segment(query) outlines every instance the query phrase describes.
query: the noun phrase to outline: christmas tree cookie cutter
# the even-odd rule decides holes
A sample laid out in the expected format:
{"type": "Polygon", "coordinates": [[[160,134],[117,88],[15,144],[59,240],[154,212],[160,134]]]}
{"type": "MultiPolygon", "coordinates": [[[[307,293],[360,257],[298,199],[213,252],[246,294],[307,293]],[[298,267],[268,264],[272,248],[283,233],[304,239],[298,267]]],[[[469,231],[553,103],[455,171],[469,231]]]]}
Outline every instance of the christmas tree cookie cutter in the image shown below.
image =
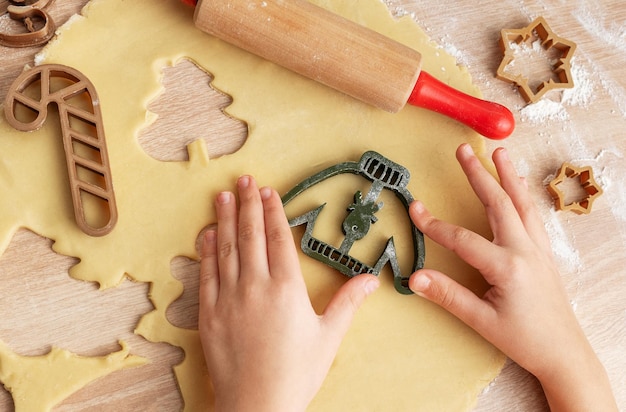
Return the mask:
{"type": "Polygon", "coordinates": [[[546,188],[555,200],[555,209],[565,211],[569,210],[577,214],[590,214],[594,200],[603,193],[602,189],[594,179],[593,171],[590,166],[581,167],[577,167],[565,162],[560,168],[556,177],[550,181],[546,188]],[[559,187],[567,178],[574,179],[578,178],[580,184],[586,195],[581,199],[567,203],[566,198],[567,193],[559,187]]]}
{"type": "MultiPolygon", "coordinates": [[[[408,169],[388,159],[376,152],[370,151],[363,154],[359,162],[345,162],[330,167],[302,181],[281,198],[285,206],[298,195],[313,186],[325,180],[338,175],[348,173],[359,175],[373,182],[365,196],[358,190],[354,196],[354,202],[347,207],[348,214],[341,225],[345,237],[340,247],[336,247],[312,236],[315,223],[325,204],[289,221],[291,227],[307,224],[301,242],[301,248],[306,255],[324,263],[349,277],[367,273],[378,276],[385,265],[389,263],[393,272],[395,289],[401,294],[411,294],[408,284],[409,277],[402,275],[398,261],[393,237],[389,238],[383,251],[376,263],[369,265],[350,255],[349,252],[354,242],[365,237],[373,223],[377,221],[375,214],[383,207],[383,203],[376,201],[383,190],[391,190],[402,203],[407,212],[413,197],[407,188],[410,177],[408,169]]],[[[412,272],[424,267],[425,253],[423,234],[412,224],[413,258],[412,272]]]]}
{"type": "Polygon", "coordinates": [[[25,0],[9,0],[10,5],[6,8],[11,19],[16,20],[21,20],[28,32],[12,34],[4,33],[0,33],[0,45],[8,47],[16,47],[14,48],[37,46],[45,44],[54,36],[56,29],[56,25],[50,15],[44,9],[53,0],[38,0],[33,2],[25,0]],[[41,28],[36,29],[33,20],[40,19],[43,23],[41,28]]]}
{"type": "Polygon", "coordinates": [[[545,19],[540,16],[527,27],[520,29],[502,29],[499,43],[504,57],[496,73],[496,78],[516,85],[521,95],[527,103],[534,103],[538,101],[550,90],[572,88],[574,84],[571,72],[571,59],[576,48],[576,44],[555,34],[550,28],[545,19]],[[521,74],[513,74],[506,68],[515,60],[515,50],[513,45],[520,45],[536,37],[545,51],[552,50],[557,51],[558,57],[551,67],[554,76],[535,87],[531,87],[528,78],[521,74]]]}
{"type": "Polygon", "coordinates": [[[52,103],[57,106],[60,120],[63,142],[76,223],[82,231],[91,236],[102,236],[111,232],[117,221],[117,210],[99,100],[94,85],[81,72],[64,65],[51,64],[38,66],[24,72],[11,85],[5,101],[4,110],[7,121],[14,128],[24,132],[37,130],[42,127],[48,115],[48,108],[52,103]],[[88,211],[84,203],[88,199],[102,207],[92,208],[88,211]]]}

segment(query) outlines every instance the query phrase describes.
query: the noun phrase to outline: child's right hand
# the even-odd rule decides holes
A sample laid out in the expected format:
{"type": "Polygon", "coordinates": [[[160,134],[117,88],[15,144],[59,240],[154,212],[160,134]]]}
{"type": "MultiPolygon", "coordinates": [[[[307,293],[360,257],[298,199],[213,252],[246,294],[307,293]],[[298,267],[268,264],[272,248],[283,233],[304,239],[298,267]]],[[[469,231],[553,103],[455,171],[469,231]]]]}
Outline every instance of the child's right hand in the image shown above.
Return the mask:
{"type": "Polygon", "coordinates": [[[572,310],[551,251],[550,243],[543,222],[530,197],[525,181],[518,176],[504,149],[497,149],[492,156],[500,179],[500,183],[486,170],[468,145],[464,143],[457,151],[457,158],[475,192],[484,206],[494,237],[492,242],[467,229],[436,219],[417,201],[410,206],[411,219],[421,231],[436,242],[453,251],[469,264],[479,270],[491,287],[482,298],[476,295],[444,274],[431,269],[421,269],[411,276],[409,286],[414,292],[440,305],[462,320],[520,365],[536,376],[541,382],[552,410],[583,411],[618,411],[606,373],[586,338],[572,310]]]}

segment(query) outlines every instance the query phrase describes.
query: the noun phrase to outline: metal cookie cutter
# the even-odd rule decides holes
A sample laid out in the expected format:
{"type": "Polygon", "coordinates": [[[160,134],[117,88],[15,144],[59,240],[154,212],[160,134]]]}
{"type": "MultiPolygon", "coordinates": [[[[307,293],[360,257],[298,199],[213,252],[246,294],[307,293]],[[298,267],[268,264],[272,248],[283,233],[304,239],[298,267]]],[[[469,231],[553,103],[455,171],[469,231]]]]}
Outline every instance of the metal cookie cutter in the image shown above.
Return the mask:
{"type": "Polygon", "coordinates": [[[549,90],[570,88],[574,87],[571,71],[571,60],[576,47],[575,43],[558,36],[552,31],[543,17],[538,17],[528,26],[522,29],[502,29],[499,43],[504,57],[495,75],[498,79],[515,84],[526,103],[535,103],[545,95],[549,90]],[[551,67],[554,77],[541,83],[534,88],[530,86],[529,79],[520,74],[512,74],[506,68],[515,60],[515,51],[513,45],[520,45],[535,38],[539,41],[544,50],[553,50],[557,52],[558,57],[551,67]]]}
{"type": "Polygon", "coordinates": [[[560,168],[558,174],[549,184],[546,188],[555,200],[555,205],[556,209],[565,211],[569,210],[577,214],[590,214],[593,201],[603,193],[602,188],[597,183],[594,178],[592,168],[587,166],[578,168],[566,162],[560,168]],[[566,193],[559,188],[559,185],[563,183],[567,178],[578,178],[580,184],[587,196],[579,200],[566,204],[566,193]]]}
{"type": "Polygon", "coordinates": [[[10,17],[15,20],[22,20],[28,32],[26,33],[12,34],[0,33],[0,45],[8,47],[28,47],[42,45],[48,42],[54,35],[56,30],[56,26],[53,20],[48,13],[43,10],[53,0],[39,0],[32,2],[25,0],[10,0],[10,4],[7,8],[10,17]],[[32,19],[41,19],[44,25],[40,28],[36,29],[32,19]]]}
{"type": "MultiPolygon", "coordinates": [[[[330,167],[304,180],[282,197],[283,205],[287,205],[295,197],[309,188],[331,177],[346,173],[359,175],[371,181],[372,185],[365,196],[358,190],[354,196],[354,202],[347,207],[348,214],[341,225],[345,237],[340,247],[336,247],[313,237],[312,234],[316,219],[323,209],[324,203],[319,207],[289,221],[291,227],[307,224],[301,243],[301,248],[305,254],[330,266],[349,277],[367,273],[378,276],[383,267],[389,262],[393,272],[395,289],[402,294],[411,294],[412,292],[408,287],[408,276],[403,276],[399,266],[393,237],[389,238],[381,255],[373,266],[362,262],[358,259],[350,256],[349,251],[354,242],[365,237],[373,223],[377,221],[375,215],[383,206],[382,202],[376,202],[383,189],[391,190],[401,202],[407,211],[413,198],[407,188],[410,177],[409,171],[404,167],[393,162],[376,152],[370,151],[363,154],[359,162],[345,162],[330,167]]],[[[424,267],[425,251],[423,234],[412,224],[412,234],[414,257],[412,272],[424,267]]]]}
{"type": "Polygon", "coordinates": [[[52,64],[38,66],[21,74],[10,87],[4,106],[5,115],[9,124],[20,131],[33,131],[39,129],[47,118],[49,104],[56,104],[60,119],[63,141],[76,222],[83,232],[91,236],[102,236],[108,234],[117,223],[117,211],[99,101],[94,85],[80,72],[67,66],[52,64]],[[103,210],[92,210],[88,213],[83,203],[83,194],[91,196],[104,206],[103,210]],[[40,88],[35,93],[27,93],[34,88],[40,88]]]}

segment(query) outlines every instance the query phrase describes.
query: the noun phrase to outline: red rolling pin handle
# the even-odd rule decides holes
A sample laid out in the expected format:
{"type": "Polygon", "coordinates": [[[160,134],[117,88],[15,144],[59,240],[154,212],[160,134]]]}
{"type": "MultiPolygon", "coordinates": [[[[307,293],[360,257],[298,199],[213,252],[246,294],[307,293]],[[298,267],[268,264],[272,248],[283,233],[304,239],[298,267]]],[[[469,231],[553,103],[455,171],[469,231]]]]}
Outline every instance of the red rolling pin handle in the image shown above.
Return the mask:
{"type": "Polygon", "coordinates": [[[470,96],[446,85],[427,73],[422,71],[408,100],[408,104],[428,109],[452,118],[466,125],[486,137],[497,140],[506,138],[512,133],[515,126],[515,121],[511,112],[504,106],[470,96]]]}

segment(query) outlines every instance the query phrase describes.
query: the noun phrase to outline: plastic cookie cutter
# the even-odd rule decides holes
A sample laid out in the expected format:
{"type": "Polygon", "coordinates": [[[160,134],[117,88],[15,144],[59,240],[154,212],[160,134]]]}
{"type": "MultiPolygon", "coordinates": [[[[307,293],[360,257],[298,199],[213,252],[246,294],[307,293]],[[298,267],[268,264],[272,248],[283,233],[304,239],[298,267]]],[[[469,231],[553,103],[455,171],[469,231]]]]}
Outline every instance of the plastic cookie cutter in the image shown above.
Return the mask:
{"type": "MultiPolygon", "coordinates": [[[[306,229],[301,241],[301,248],[306,255],[324,263],[349,277],[367,273],[378,276],[384,266],[389,262],[393,272],[395,289],[402,294],[411,294],[412,292],[408,287],[408,276],[403,276],[399,266],[393,237],[389,238],[381,255],[374,265],[369,265],[350,255],[349,252],[354,242],[366,236],[372,224],[377,221],[375,214],[383,207],[383,203],[376,200],[384,189],[391,190],[401,202],[407,211],[413,198],[407,188],[410,177],[409,171],[404,167],[393,162],[376,152],[370,151],[363,154],[359,162],[345,162],[330,167],[304,180],[282,197],[283,205],[287,205],[292,199],[309,188],[331,177],[346,173],[359,175],[371,181],[372,185],[364,197],[360,191],[355,192],[353,203],[347,207],[348,214],[341,225],[345,237],[340,247],[336,247],[316,238],[312,234],[315,223],[325,204],[289,221],[291,227],[295,227],[306,223],[306,229]]],[[[412,224],[412,235],[414,258],[412,272],[423,267],[425,258],[424,235],[412,224]]]]}
{"type": "Polygon", "coordinates": [[[571,60],[576,47],[575,43],[558,36],[552,31],[543,17],[538,17],[528,26],[522,29],[503,29],[501,32],[500,47],[504,55],[503,59],[495,74],[498,79],[515,84],[526,103],[535,103],[545,95],[549,90],[570,88],[574,87],[571,71],[571,60]],[[514,62],[516,55],[516,49],[523,45],[537,42],[546,52],[551,51],[554,55],[554,59],[550,63],[551,75],[549,79],[540,83],[532,88],[529,78],[521,74],[512,73],[509,66],[514,62]]]}
{"type": "Polygon", "coordinates": [[[555,206],[557,210],[569,210],[578,214],[590,214],[593,201],[603,193],[602,188],[597,183],[594,178],[592,168],[587,166],[579,168],[572,165],[566,162],[560,168],[556,177],[551,181],[547,187],[548,191],[555,200],[555,206]],[[581,199],[569,202],[566,201],[566,190],[561,190],[560,186],[568,179],[575,179],[578,178],[580,185],[586,194],[581,199]]]}
{"type": "Polygon", "coordinates": [[[102,236],[110,233],[117,221],[117,211],[99,101],[94,85],[79,71],[63,65],[41,65],[22,73],[14,82],[10,88],[4,106],[5,115],[9,124],[20,131],[33,131],[39,129],[47,118],[49,105],[53,103],[58,107],[67,167],[76,223],[82,231],[91,236],[102,236]],[[86,208],[84,202],[88,202],[92,207],[86,208]]]}
{"type": "Polygon", "coordinates": [[[43,10],[52,0],[39,0],[32,2],[25,0],[10,0],[11,4],[7,7],[7,11],[12,20],[22,20],[28,32],[15,34],[0,33],[0,45],[11,47],[28,47],[42,45],[48,42],[54,35],[56,30],[56,26],[50,15],[43,10]],[[33,20],[41,19],[43,22],[42,28],[36,29],[33,20]]]}

